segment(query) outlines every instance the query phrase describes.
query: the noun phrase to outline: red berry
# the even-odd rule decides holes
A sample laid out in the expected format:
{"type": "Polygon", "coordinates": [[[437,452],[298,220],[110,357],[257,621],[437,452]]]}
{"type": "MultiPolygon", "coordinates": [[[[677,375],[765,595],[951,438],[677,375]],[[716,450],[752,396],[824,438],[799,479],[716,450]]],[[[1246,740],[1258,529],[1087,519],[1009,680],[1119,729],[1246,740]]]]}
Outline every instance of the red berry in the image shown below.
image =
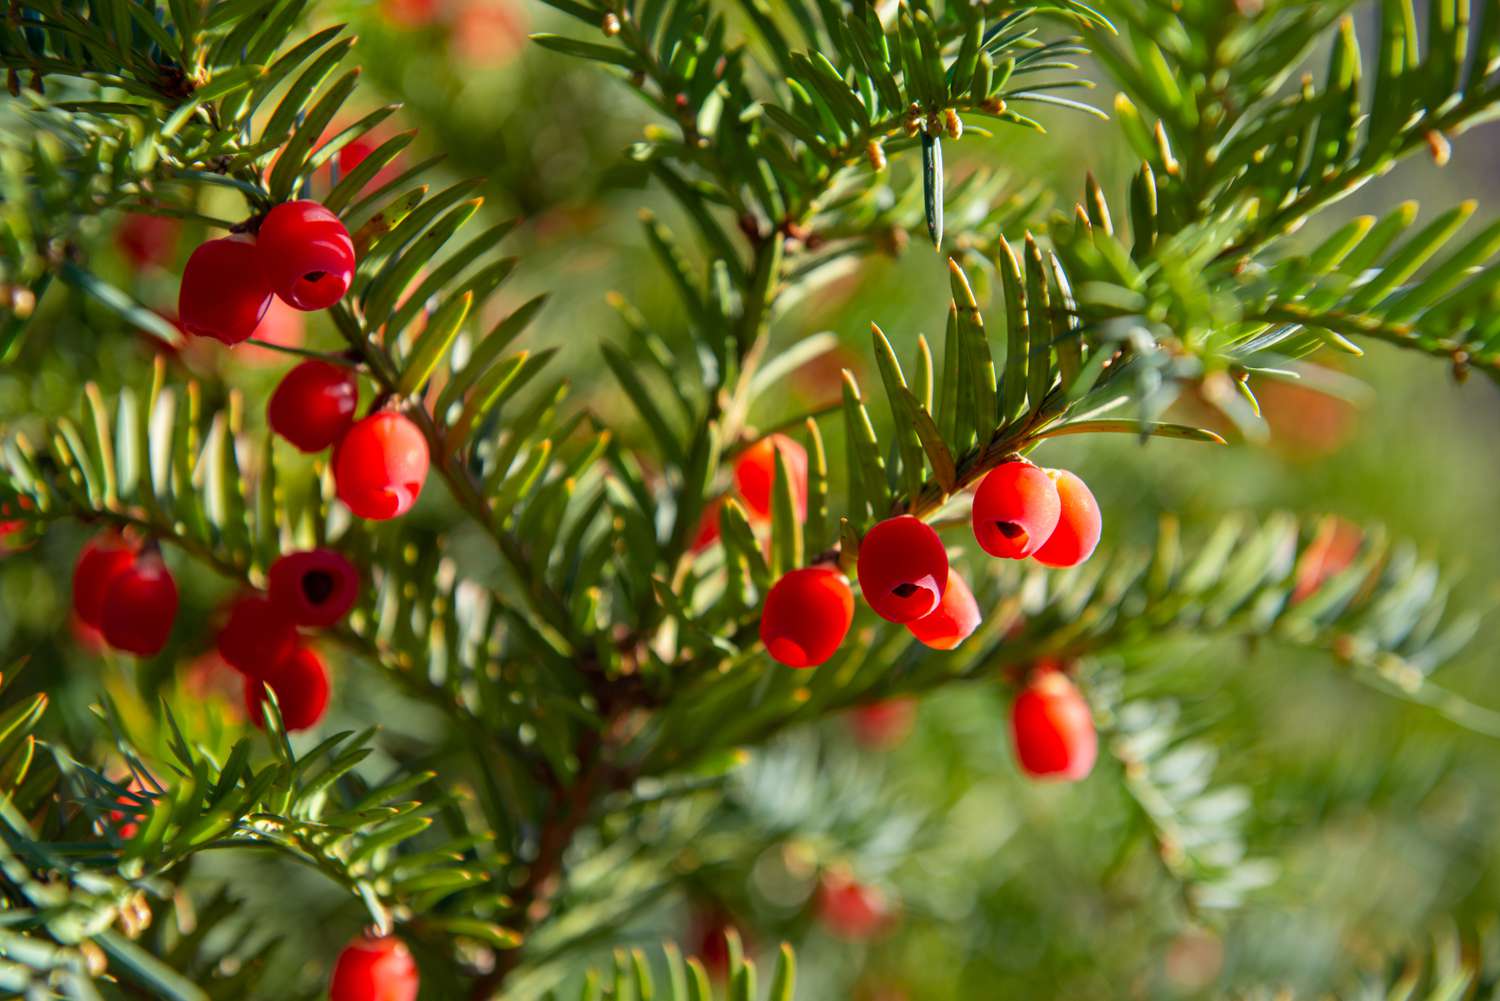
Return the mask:
{"type": "Polygon", "coordinates": [[[96,537],[84,546],[76,562],[73,581],[73,608],[78,619],[88,626],[97,629],[101,627],[105,594],[114,576],[135,563],[135,549],[117,533],[109,532],[96,537]]]}
{"type": "Polygon", "coordinates": [[[408,949],[399,939],[392,937],[377,938],[365,936],[350,943],[339,956],[330,985],[330,1001],[416,1001],[419,985],[418,969],[408,949]]]}
{"type": "Polygon", "coordinates": [[[257,592],[237,597],[230,607],[227,619],[217,638],[217,649],[225,662],[251,678],[262,678],[297,645],[298,637],[291,619],[266,596],[257,592]]]}
{"type": "Polygon", "coordinates": [[[144,657],[158,654],[166,645],[177,613],[179,598],[175,582],[158,554],[149,553],[112,577],[104,594],[100,629],[106,642],[113,648],[144,657]]]}
{"type": "Polygon", "coordinates": [[[807,495],[807,456],[803,447],[785,435],[773,434],[761,439],[742,452],[735,464],[734,476],[737,489],[752,520],[768,520],[772,512],[776,453],[780,452],[790,480],[799,520],[806,517],[807,495]]]}
{"type": "Polygon", "coordinates": [[[892,748],[903,742],[911,731],[915,720],[917,707],[915,699],[904,697],[884,700],[854,709],[849,716],[856,741],[863,747],[873,750],[884,750],[892,748]]]}
{"type": "Polygon", "coordinates": [[[722,498],[715,498],[707,502],[700,518],[691,546],[691,552],[695,554],[701,552],[709,547],[720,538],[719,515],[722,504],[722,498]]]}
{"type": "Polygon", "coordinates": [[[309,627],[330,627],[347,613],[358,597],[360,579],[357,570],[342,554],[327,548],[283,555],[272,564],[268,574],[268,592],[271,603],[294,625],[309,627]]]}
{"type": "Polygon", "coordinates": [[[259,727],[263,726],[262,704],[265,700],[264,686],[269,685],[276,695],[285,728],[290,732],[314,726],[323,716],[329,700],[329,681],[324,663],[311,648],[298,645],[260,677],[247,675],[245,679],[245,704],[250,719],[259,727]]]}
{"type": "Polygon", "coordinates": [[[194,250],[184,269],[179,290],[178,323],[187,333],[214,338],[230,346],[252,337],[270,303],[273,293],[255,243],[247,236],[237,235],[205,242],[194,250]]]}
{"type": "Polygon", "coordinates": [[[1091,771],[1097,755],[1097,736],[1089,707],[1076,687],[1061,670],[1043,668],[1034,672],[1031,682],[1015,701],[1012,714],[1012,731],[1017,758],[1023,770],[1033,777],[1072,781],[1084,778],[1091,771]]]}
{"type": "Polygon", "coordinates": [[[781,577],[768,592],[761,617],[760,636],[769,654],[780,663],[796,668],[812,667],[827,661],[838,648],[848,631],[853,617],[853,596],[842,574],[825,566],[793,570],[781,577]]]}
{"type": "Polygon", "coordinates": [[[1315,536],[1306,548],[1296,567],[1294,589],[1290,600],[1292,604],[1300,603],[1318,591],[1323,584],[1349,567],[1353,562],[1363,545],[1363,533],[1358,526],[1342,519],[1331,519],[1320,525],[1315,536]]]}
{"type": "Polygon", "coordinates": [[[318,360],[308,360],[297,365],[284,376],[269,400],[267,414],[271,429],[304,453],[320,452],[334,445],[353,423],[359,392],[355,373],[350,369],[318,360]]]}
{"type": "Polygon", "coordinates": [[[952,650],[976,630],[982,619],[979,607],[965,581],[950,568],[945,591],[937,608],[923,618],[907,623],[907,628],[920,642],[933,649],[952,650]]]}
{"type": "Polygon", "coordinates": [[[937,608],[946,589],[949,569],[947,554],[936,532],[916,517],[903,515],[877,523],[861,542],[857,563],[858,577],[864,598],[876,613],[890,622],[904,623],[920,619],[937,608]]]}
{"type": "Polygon", "coordinates": [[[172,261],[181,224],[175,218],[142,214],[129,214],[124,217],[115,232],[116,244],[130,264],[138,270],[148,266],[163,266],[172,261]]]}
{"type": "Polygon", "coordinates": [[[828,873],[823,877],[818,896],[818,911],[820,920],[831,934],[848,941],[859,941],[871,939],[888,928],[892,918],[892,909],[886,897],[878,888],[860,883],[842,873],[828,873]]]}
{"type": "Polygon", "coordinates": [[[293,307],[304,310],[324,309],[340,301],[352,283],[356,261],[354,246],[346,228],[336,215],[317,202],[301,200],[276,205],[266,216],[257,235],[257,242],[271,286],[279,297],[293,307]]]}
{"type": "Polygon", "coordinates": [[[992,556],[1019,559],[1029,556],[1044,544],[1055,530],[1060,516],[1060,502],[1058,488],[1043,470],[1027,462],[1011,461],[997,467],[988,473],[975,493],[971,518],[976,541],[984,551],[992,556]]]}
{"type": "Polygon", "coordinates": [[[1060,516],[1056,528],[1044,544],[1033,553],[1034,560],[1046,566],[1062,568],[1079,565],[1091,556],[1098,544],[1101,532],[1101,514],[1094,497],[1082,480],[1067,470],[1047,470],[1057,486],[1060,502],[1060,516]]]}
{"type": "Polygon", "coordinates": [[[417,500],[429,469],[429,455],[427,443],[420,429],[409,419],[399,413],[383,412],[366,417],[352,426],[335,449],[333,467],[338,497],[359,517],[375,520],[394,518],[407,512],[417,500]]]}
{"type": "Polygon", "coordinates": [[[151,799],[138,779],[132,774],[125,788],[127,793],[116,797],[115,802],[123,808],[110,811],[108,815],[110,823],[121,840],[131,840],[139,828],[139,818],[143,812],[149,810],[149,806],[143,806],[141,799],[151,799]]]}

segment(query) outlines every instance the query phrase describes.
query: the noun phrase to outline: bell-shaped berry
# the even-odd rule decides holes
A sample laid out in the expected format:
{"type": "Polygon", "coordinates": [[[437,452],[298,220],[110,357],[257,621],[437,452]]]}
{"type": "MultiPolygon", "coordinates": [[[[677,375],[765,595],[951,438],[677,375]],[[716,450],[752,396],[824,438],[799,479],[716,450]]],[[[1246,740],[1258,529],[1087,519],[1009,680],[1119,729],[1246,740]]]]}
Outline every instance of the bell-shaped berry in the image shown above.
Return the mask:
{"type": "Polygon", "coordinates": [[[357,599],[360,585],[359,573],[350,561],[336,551],[327,548],[282,555],[272,564],[268,573],[268,595],[271,602],[290,622],[303,627],[328,627],[346,615],[357,599]]]}
{"type": "Polygon", "coordinates": [[[354,245],[345,226],[334,213],[315,201],[299,200],[276,205],[264,218],[257,235],[257,242],[271,286],[279,297],[289,305],[302,310],[324,309],[336,303],[344,296],[353,280],[356,261],[354,245]]]}
{"type": "Polygon", "coordinates": [[[223,661],[252,679],[261,678],[294,649],[299,639],[292,620],[264,594],[249,593],[236,598],[230,606],[227,618],[217,637],[217,649],[223,661]]]}
{"type": "Polygon", "coordinates": [[[1093,767],[1097,753],[1097,735],[1089,707],[1076,687],[1062,671],[1045,667],[1034,672],[1031,681],[1016,699],[1012,712],[1012,734],[1017,758],[1023,770],[1033,777],[1074,781],[1086,777],[1093,767]]]}
{"type": "Polygon", "coordinates": [[[429,453],[426,440],[419,428],[405,416],[392,412],[382,412],[367,417],[354,424],[339,443],[334,453],[333,468],[338,497],[357,516],[372,520],[385,520],[404,514],[416,503],[429,469],[429,453]]]}
{"type": "Polygon", "coordinates": [[[320,452],[334,445],[353,423],[359,395],[357,379],[353,370],[319,360],[307,360],[295,366],[283,378],[271,396],[266,409],[271,429],[304,453],[320,452]]]}
{"type": "Polygon", "coordinates": [[[807,503],[807,457],[805,449],[791,438],[781,434],[772,434],[756,442],[740,454],[734,466],[735,485],[751,520],[768,520],[772,513],[775,476],[775,456],[779,452],[788,474],[799,520],[805,519],[807,503]]]}
{"type": "Polygon", "coordinates": [[[780,663],[795,668],[813,667],[827,661],[838,648],[847,633],[853,618],[853,595],[842,574],[828,567],[811,567],[791,571],[780,578],[767,593],[760,624],[760,636],[769,654],[780,663]]]}
{"type": "Polygon", "coordinates": [[[976,490],[971,513],[973,531],[977,542],[986,553],[997,557],[1020,559],[1031,555],[1046,542],[1056,528],[1060,515],[1060,501],[1057,487],[1045,471],[1027,462],[1009,461],[990,471],[976,490]]]}
{"type": "Polygon", "coordinates": [[[178,323],[187,333],[213,338],[230,346],[251,338],[265,314],[272,297],[272,289],[255,242],[249,236],[233,235],[204,242],[194,250],[186,263],[179,288],[178,323]]]}
{"type": "Polygon", "coordinates": [[[930,648],[941,650],[952,650],[976,630],[982,619],[978,604],[965,581],[950,568],[945,591],[937,608],[923,618],[906,623],[907,627],[914,637],[930,648]]]}
{"type": "Polygon", "coordinates": [[[1057,487],[1060,503],[1060,516],[1056,527],[1044,544],[1033,553],[1033,558],[1043,565],[1059,568],[1071,567],[1083,563],[1092,555],[1100,539],[1102,524],[1101,514],[1094,496],[1080,478],[1067,470],[1047,470],[1057,487]]]}
{"type": "Polygon", "coordinates": [[[341,953],[336,964],[329,990],[330,1001],[416,1001],[419,987],[419,970],[405,944],[395,937],[373,937],[365,936],[352,941],[341,953]]]}
{"type": "Polygon", "coordinates": [[[264,686],[268,685],[275,694],[285,728],[289,731],[298,731],[315,725],[323,716],[329,700],[330,688],[326,669],[320,657],[308,646],[296,646],[260,677],[247,675],[245,679],[245,706],[250,719],[260,728],[265,724],[262,707],[265,700],[264,686]]]}
{"type": "Polygon", "coordinates": [[[947,586],[949,570],[947,553],[936,531],[914,516],[902,515],[875,524],[861,542],[857,562],[858,578],[865,599],[876,613],[891,622],[906,623],[922,618],[938,607],[947,586]]]}
{"type": "Polygon", "coordinates": [[[104,593],[100,628],[104,639],[111,647],[143,657],[154,656],[164,648],[170,635],[178,609],[179,597],[175,582],[158,553],[151,552],[140,557],[130,566],[113,575],[104,593]]]}
{"type": "Polygon", "coordinates": [[[135,563],[135,549],[124,538],[112,531],[94,538],[83,547],[76,562],[72,587],[73,608],[78,620],[97,631],[102,625],[105,594],[114,577],[135,563]]]}

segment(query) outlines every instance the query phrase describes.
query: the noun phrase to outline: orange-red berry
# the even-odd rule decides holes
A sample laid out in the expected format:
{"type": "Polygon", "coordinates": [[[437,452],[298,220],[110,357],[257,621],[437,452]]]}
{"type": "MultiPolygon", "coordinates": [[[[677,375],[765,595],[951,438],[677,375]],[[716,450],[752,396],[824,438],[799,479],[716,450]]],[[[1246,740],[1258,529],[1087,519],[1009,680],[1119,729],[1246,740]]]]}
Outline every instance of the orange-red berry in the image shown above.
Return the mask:
{"type": "Polygon", "coordinates": [[[281,381],[271,396],[267,406],[268,422],[272,430],[303,452],[312,453],[324,450],[335,444],[353,423],[359,395],[357,380],[352,370],[320,360],[307,360],[292,368],[281,381]]]}
{"type": "Polygon", "coordinates": [[[849,717],[856,741],[863,747],[873,750],[886,750],[901,744],[910,733],[916,719],[917,705],[915,698],[899,697],[869,704],[852,710],[849,717]]]}
{"type": "Polygon", "coordinates": [[[796,668],[808,668],[824,663],[835,653],[847,633],[853,619],[853,597],[848,584],[842,574],[825,566],[792,570],[777,581],[767,594],[760,623],[760,636],[769,654],[780,663],[796,668]]]}
{"type": "Polygon", "coordinates": [[[333,459],[333,469],[338,497],[357,516],[372,520],[385,520],[404,514],[416,503],[429,469],[429,453],[426,440],[419,428],[405,416],[392,412],[382,412],[367,417],[353,425],[336,447],[333,459]]]}
{"type": "Polygon", "coordinates": [[[860,545],[857,563],[858,578],[865,600],[878,615],[892,622],[905,623],[920,619],[938,607],[947,586],[949,569],[947,553],[936,532],[916,517],[904,514],[878,523],[867,533],[860,545]]]}
{"type": "Polygon", "coordinates": [[[820,921],[831,934],[847,941],[864,941],[875,937],[889,929],[894,917],[893,909],[886,896],[879,888],[861,883],[844,874],[831,872],[824,875],[818,894],[818,913],[820,921]]]}
{"type": "Polygon", "coordinates": [[[736,461],[734,471],[735,485],[751,520],[768,520],[772,514],[775,470],[775,456],[779,452],[788,474],[799,520],[806,517],[807,493],[807,456],[804,447],[785,435],[773,434],[759,440],[742,452],[736,461]]]}
{"type": "Polygon", "coordinates": [[[1097,735],[1090,710],[1082,695],[1065,674],[1058,670],[1043,668],[1036,671],[1027,687],[1016,698],[1012,713],[1012,734],[1017,758],[1023,770],[1033,777],[1074,781],[1086,777],[1093,767],[1097,754],[1097,735]]]}
{"type": "Polygon", "coordinates": [[[358,571],[342,554],[329,548],[285,554],[274,562],[268,572],[268,596],[272,604],[295,625],[309,627],[330,627],[348,613],[357,599],[360,583],[358,571]]]}
{"type": "Polygon", "coordinates": [[[217,637],[217,649],[223,660],[232,667],[253,679],[262,678],[297,645],[298,638],[292,618],[265,595],[250,592],[237,598],[231,604],[227,618],[217,637]]]}
{"type": "Polygon", "coordinates": [[[991,470],[981,483],[974,496],[971,518],[976,541],[985,552],[996,557],[1020,559],[1031,555],[1046,542],[1057,526],[1060,515],[1059,493],[1051,478],[1041,469],[1027,462],[1009,461],[991,470]]]}
{"type": "Polygon", "coordinates": [[[298,645],[259,677],[247,675],[245,679],[245,704],[248,715],[258,728],[264,725],[262,706],[265,700],[264,686],[268,685],[275,694],[285,728],[290,732],[305,729],[317,724],[326,710],[330,693],[329,679],[323,662],[311,648],[298,645]]]}
{"type": "Polygon", "coordinates": [[[978,604],[965,581],[950,568],[945,591],[937,608],[922,618],[906,623],[907,627],[914,637],[927,646],[939,650],[952,650],[976,630],[982,619],[978,604]]]}
{"type": "Polygon", "coordinates": [[[336,964],[329,990],[330,1001],[416,1001],[419,987],[418,969],[407,947],[396,937],[366,937],[354,940],[342,951],[336,964]]]}
{"type": "Polygon", "coordinates": [[[178,324],[189,333],[213,338],[229,345],[240,343],[254,334],[271,301],[272,289],[255,242],[248,236],[235,235],[205,242],[195,249],[184,268],[179,289],[178,324]]]}
{"type": "Polygon", "coordinates": [[[94,538],[83,547],[76,562],[72,587],[73,608],[78,620],[96,630],[101,628],[105,595],[113,577],[135,563],[135,549],[121,536],[111,531],[94,538]]]}
{"type": "Polygon", "coordinates": [[[354,245],[345,226],[333,212],[313,200],[298,200],[277,205],[266,215],[257,234],[257,242],[265,270],[274,291],[287,304],[302,310],[324,309],[336,303],[344,296],[353,280],[356,261],[354,245]]]}
{"type": "Polygon", "coordinates": [[[1080,478],[1067,470],[1047,470],[1057,487],[1060,503],[1060,516],[1056,527],[1043,545],[1033,553],[1033,558],[1044,565],[1059,568],[1071,567],[1083,563],[1092,555],[1100,539],[1102,524],[1101,514],[1094,496],[1080,478]]]}
{"type": "Polygon", "coordinates": [[[156,655],[165,647],[175,620],[179,599],[176,583],[158,553],[147,553],[111,578],[104,594],[100,629],[104,639],[111,647],[143,657],[156,655]]]}

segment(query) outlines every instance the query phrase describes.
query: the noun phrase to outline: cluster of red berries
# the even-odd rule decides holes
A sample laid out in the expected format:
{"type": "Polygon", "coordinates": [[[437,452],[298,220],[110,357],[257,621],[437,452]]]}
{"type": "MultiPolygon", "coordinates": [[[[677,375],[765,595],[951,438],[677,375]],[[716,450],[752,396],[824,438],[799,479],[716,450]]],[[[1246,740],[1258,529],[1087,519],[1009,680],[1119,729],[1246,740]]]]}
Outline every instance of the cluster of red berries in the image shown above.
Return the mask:
{"type": "Polygon", "coordinates": [[[143,657],[154,656],[166,646],[177,613],[179,601],[177,586],[155,546],[142,549],[117,533],[107,532],[86,543],[75,565],[72,596],[74,613],[83,625],[98,633],[108,646],[143,657]]]}
{"type": "Polygon", "coordinates": [[[415,504],[429,471],[430,457],[426,439],[416,424],[398,411],[382,410],[355,421],[359,390],[354,370],[320,360],[307,360],[290,369],[268,401],[267,414],[270,428],[302,452],[315,453],[333,447],[333,472],[339,498],[359,517],[381,521],[404,514],[415,504]]]}
{"type": "Polygon", "coordinates": [[[401,940],[391,936],[377,937],[365,935],[356,939],[344,948],[336,963],[329,989],[329,1001],[416,1001],[420,984],[418,968],[409,950],[401,940]]]}
{"type": "MultiPolygon", "coordinates": [[[[946,550],[935,530],[914,516],[902,515],[877,523],[862,540],[857,560],[857,574],[865,600],[881,618],[906,625],[916,638],[933,649],[953,649],[976,629],[982,616],[967,583],[950,566],[946,550]]],[[[1100,539],[1100,513],[1092,495],[1080,479],[1068,471],[1045,471],[1023,461],[1012,461],[991,470],[976,492],[972,519],[977,542],[990,555],[1019,559],[1031,557],[1050,567],[1079,565],[1091,555],[1100,539]]],[[[773,659],[797,668],[820,665],[835,653],[853,621],[853,595],[844,576],[832,568],[818,566],[791,571],[776,582],[767,595],[761,621],[761,637],[773,659]]]]}
{"type": "Polygon", "coordinates": [[[234,345],[251,338],[275,295],[296,309],[307,311],[324,309],[340,301],[352,283],[356,261],[354,245],[348,231],[336,215],[317,202],[302,199],[277,205],[263,218],[256,235],[236,234],[204,242],[193,251],[184,269],[179,291],[178,321],[187,332],[234,345]]]}
{"type": "Polygon", "coordinates": [[[275,693],[286,729],[294,731],[312,727],[323,717],[331,691],[326,667],[315,651],[306,644],[298,628],[323,628],[333,625],[349,611],[359,595],[360,575],[344,556],[326,548],[285,554],[275,561],[268,572],[268,592],[243,594],[232,602],[217,639],[217,650],[224,661],[244,676],[244,699],[249,718],[262,726],[262,705],[267,684],[275,693]]]}

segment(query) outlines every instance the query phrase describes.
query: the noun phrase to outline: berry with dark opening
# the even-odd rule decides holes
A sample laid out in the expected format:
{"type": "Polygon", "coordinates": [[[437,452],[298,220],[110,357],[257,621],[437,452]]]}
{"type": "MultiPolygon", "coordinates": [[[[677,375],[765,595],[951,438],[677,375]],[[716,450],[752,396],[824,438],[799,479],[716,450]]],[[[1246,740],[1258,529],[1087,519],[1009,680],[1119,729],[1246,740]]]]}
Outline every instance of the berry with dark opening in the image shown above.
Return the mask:
{"type": "Polygon", "coordinates": [[[354,245],[345,226],[334,213],[315,201],[299,200],[276,205],[266,216],[257,235],[263,265],[276,294],[289,305],[302,310],[319,310],[334,305],[344,296],[353,280],[356,261],[354,245]]]}
{"type": "Polygon", "coordinates": [[[288,620],[298,626],[313,627],[330,627],[348,613],[358,597],[360,579],[357,569],[341,554],[329,548],[285,554],[273,563],[268,573],[268,595],[271,602],[288,620]]]}
{"type": "Polygon", "coordinates": [[[1101,512],[1091,492],[1081,479],[1067,470],[1047,470],[1057,487],[1060,503],[1060,516],[1056,527],[1045,543],[1033,553],[1033,558],[1044,565],[1059,568],[1071,567],[1083,563],[1092,555],[1100,539],[1102,524],[1101,512]]]}
{"type": "Polygon", "coordinates": [[[836,651],[847,633],[853,618],[853,596],[843,574],[825,567],[795,569],[781,577],[768,592],[761,617],[760,636],[769,654],[782,664],[796,668],[812,667],[827,661],[836,651]]]}
{"type": "Polygon", "coordinates": [[[418,969],[407,947],[397,938],[363,936],[350,943],[341,953],[336,964],[329,990],[330,1001],[416,1001],[419,985],[418,969]]]}
{"type": "Polygon", "coordinates": [[[775,456],[779,451],[788,474],[799,520],[805,520],[807,503],[807,456],[804,448],[789,437],[779,434],[772,434],[756,442],[741,453],[735,464],[734,473],[736,487],[748,513],[752,520],[768,520],[772,514],[775,468],[775,456]]]}
{"type": "Polygon", "coordinates": [[[227,618],[217,637],[217,650],[226,663],[253,679],[262,677],[295,648],[298,638],[292,619],[266,596],[258,593],[249,593],[236,598],[231,605],[227,618]]]}
{"type": "Polygon", "coordinates": [[[1029,556],[1044,544],[1056,528],[1060,515],[1060,501],[1057,487],[1045,471],[1029,463],[1011,460],[991,470],[982,481],[974,496],[971,518],[976,541],[985,552],[996,557],[1019,559],[1029,556]]]}
{"type": "Polygon", "coordinates": [[[429,469],[429,455],[427,443],[420,429],[405,416],[392,412],[382,412],[367,417],[354,424],[337,445],[333,459],[333,469],[338,496],[356,516],[372,520],[390,519],[406,513],[417,500],[429,469]]]}
{"type": "Polygon", "coordinates": [[[1030,683],[1015,701],[1012,712],[1012,733],[1016,755],[1022,769],[1032,777],[1074,781],[1086,777],[1092,769],[1097,753],[1097,735],[1090,710],[1082,695],[1065,673],[1050,666],[1040,666],[1033,674],[1030,683]]]}
{"type": "Polygon", "coordinates": [[[950,568],[945,591],[937,608],[923,618],[907,623],[907,627],[914,637],[930,648],[941,650],[952,650],[976,630],[981,621],[980,609],[965,581],[950,568]]]}
{"type": "Polygon", "coordinates": [[[309,647],[298,645],[259,677],[247,675],[245,679],[245,704],[248,715],[258,728],[264,726],[262,706],[265,700],[264,686],[268,685],[275,694],[285,728],[290,732],[305,729],[317,724],[326,710],[330,692],[328,675],[321,658],[309,647]]]}
{"type": "Polygon", "coordinates": [[[158,553],[149,552],[111,578],[104,594],[100,628],[104,639],[111,647],[143,657],[154,656],[164,648],[170,635],[178,608],[179,598],[175,582],[158,553]]]}
{"type": "Polygon", "coordinates": [[[307,360],[295,366],[283,378],[271,396],[267,406],[267,416],[271,429],[304,453],[320,452],[334,445],[353,423],[359,395],[357,379],[353,370],[319,360],[307,360]]]}
{"type": "Polygon", "coordinates": [[[254,334],[272,299],[272,289],[255,242],[244,234],[206,241],[196,248],[186,263],[180,283],[177,322],[187,333],[213,338],[231,346],[246,340],[254,334]]]}
{"type": "Polygon", "coordinates": [[[115,532],[107,532],[92,539],[81,550],[75,566],[72,588],[73,608],[78,620],[96,630],[102,627],[104,596],[115,575],[131,566],[135,561],[135,548],[115,532]]]}
{"type": "Polygon", "coordinates": [[[938,607],[946,588],[949,570],[947,553],[936,531],[914,516],[902,515],[878,523],[867,533],[860,545],[857,563],[858,578],[865,599],[876,613],[890,622],[905,623],[920,619],[938,607]]]}

